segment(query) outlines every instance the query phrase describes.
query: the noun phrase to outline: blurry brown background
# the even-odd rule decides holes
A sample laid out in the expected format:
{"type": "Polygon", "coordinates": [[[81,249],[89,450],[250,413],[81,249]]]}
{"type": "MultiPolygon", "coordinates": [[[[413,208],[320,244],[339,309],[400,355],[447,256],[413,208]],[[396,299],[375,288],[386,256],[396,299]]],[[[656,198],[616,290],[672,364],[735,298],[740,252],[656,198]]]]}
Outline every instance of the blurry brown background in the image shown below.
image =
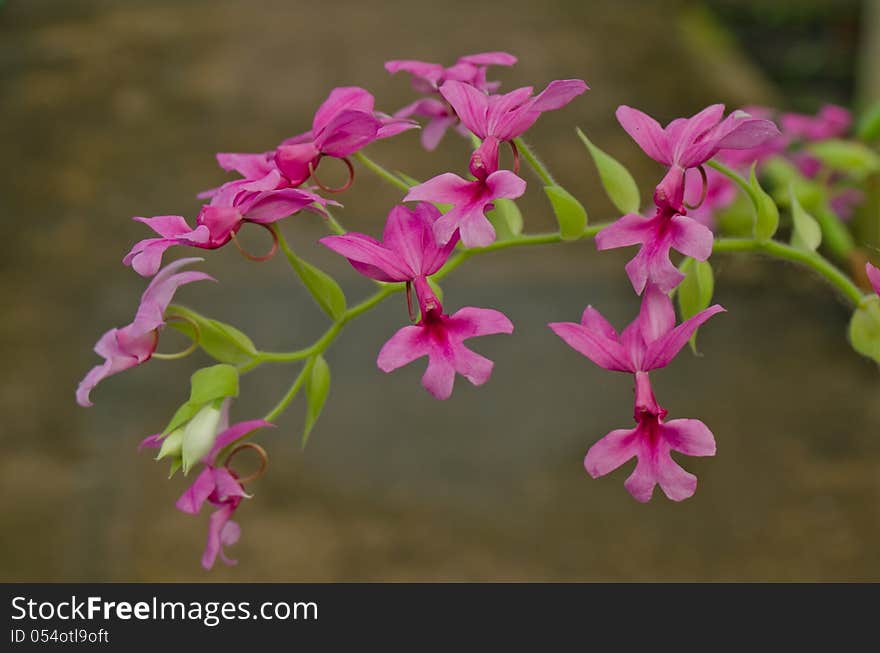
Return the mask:
{"type": "MultiPolygon", "coordinates": [[[[555,0],[331,2],[200,0],[8,0],[0,5],[0,216],[3,226],[0,412],[3,416],[0,468],[0,578],[36,580],[649,580],[880,579],[880,374],[845,343],[846,310],[829,289],[800,270],[769,261],[716,257],[717,299],[729,309],[700,333],[701,359],[685,353],[656,379],[657,395],[674,417],[701,417],[718,438],[718,457],[684,461],[701,480],[695,498],[673,505],[658,490],[652,503],[640,506],[622,488],[630,467],[593,482],[581,467],[586,448],[609,430],[631,424],[630,380],[595,368],[552,335],[546,322],[575,319],[589,302],[622,326],[638,308],[621,267],[631,252],[597,253],[591,243],[493,254],[468,264],[444,284],[449,309],[470,305],[499,307],[514,320],[515,336],[487,338],[475,346],[497,362],[492,381],[477,390],[459,378],[452,401],[436,402],[418,386],[422,362],[388,376],[375,369],[376,351],[405,318],[403,305],[393,301],[354,323],[328,354],[334,377],[329,403],[306,452],[300,451],[301,404],[259,439],[272,453],[270,468],[238,515],[244,537],[231,551],[241,564],[204,573],[199,564],[208,518],[180,514],[172,504],[186,484],[134,449],[141,438],[160,429],[187,392],[187,377],[204,358],[152,363],[101,384],[88,411],[74,404],[75,384],[98,359],[89,351],[103,330],[129,321],[145,282],[119,261],[130,245],[147,232],[129,216],[197,212],[196,192],[226,179],[212,160],[215,151],[259,151],[307,128],[314,109],[334,85],[359,84],[375,92],[380,108],[391,112],[414,98],[405,77],[389,77],[381,66],[387,58],[416,58],[450,63],[461,54],[501,48],[521,56],[515,69],[494,71],[507,87],[582,76],[593,90],[565,109],[542,117],[529,139],[597,221],[615,217],[573,128],[577,124],[631,168],[647,190],[661,174],[616,125],[612,110],[623,102],[666,120],[716,101],[814,110],[823,99],[849,103],[859,92],[860,2],[732,2],[694,3],[555,0]]],[[[254,265],[229,248],[208,254],[206,266],[222,283],[182,290],[179,301],[245,329],[263,349],[292,349],[310,342],[326,323],[281,259],[254,265]]],[[[370,154],[419,178],[465,165],[466,145],[450,135],[435,156],[421,151],[413,133],[370,147],[370,154]]],[[[348,227],[376,233],[400,194],[363,173],[339,216],[348,227]]],[[[301,251],[343,280],[351,302],[370,289],[345,263],[311,245],[322,232],[318,219],[301,215],[284,226],[301,251]]],[[[233,418],[262,415],[284,391],[296,369],[277,365],[248,375],[233,418]]],[[[535,183],[522,204],[528,230],[551,228],[551,215],[535,183]]]]}

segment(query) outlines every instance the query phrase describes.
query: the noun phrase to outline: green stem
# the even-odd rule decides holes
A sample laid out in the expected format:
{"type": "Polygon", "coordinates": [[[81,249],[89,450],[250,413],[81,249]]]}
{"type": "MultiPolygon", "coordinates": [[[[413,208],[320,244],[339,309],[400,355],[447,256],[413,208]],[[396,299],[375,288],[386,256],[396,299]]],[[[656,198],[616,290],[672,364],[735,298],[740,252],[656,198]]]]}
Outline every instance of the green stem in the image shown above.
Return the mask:
{"type": "Polygon", "coordinates": [[[333,216],[325,206],[324,210],[326,214],[325,219],[331,231],[338,235],[344,235],[348,232],[333,216]]]}
{"type": "Polygon", "coordinates": [[[476,255],[484,253],[517,247],[558,243],[565,242],[573,242],[594,237],[597,233],[608,225],[607,222],[588,226],[580,236],[573,239],[569,238],[563,239],[559,232],[523,235],[518,236],[505,240],[498,240],[488,246],[481,248],[464,249],[455,254],[432,278],[438,281],[442,279],[466,261],[476,255]]]}
{"type": "Polygon", "coordinates": [[[358,151],[353,155],[357,160],[372,172],[390,184],[407,193],[410,188],[408,184],[376,162],[367,157],[362,151],[358,151]]]}
{"type": "MultiPolygon", "coordinates": [[[[285,354],[271,354],[275,360],[299,360],[305,358],[310,359],[288,390],[286,394],[264,418],[267,421],[272,421],[282,414],[286,408],[296,396],[311,366],[315,356],[324,353],[329,346],[333,343],[347,323],[373,308],[391,295],[402,291],[405,286],[401,284],[387,284],[377,292],[358,304],[350,308],[314,343],[309,348],[285,354]]],[[[265,356],[267,352],[260,352],[265,356]]]]}
{"type": "Polygon", "coordinates": [[[287,392],[271,411],[266,414],[263,419],[268,422],[272,422],[283,413],[287,406],[291,403],[298,393],[301,388],[311,369],[313,362],[311,359],[301,370],[287,392]]]}
{"type": "Polygon", "coordinates": [[[526,161],[535,172],[539,176],[546,186],[555,186],[556,183],[548,168],[539,160],[537,156],[527,144],[520,138],[515,138],[514,143],[520,153],[526,161]]]}
{"type": "Polygon", "coordinates": [[[810,268],[825,278],[830,284],[836,288],[853,304],[859,305],[865,296],[857,285],[843,272],[822,256],[816,253],[796,248],[777,241],[758,241],[753,239],[723,238],[715,241],[713,251],[718,253],[725,252],[754,252],[766,254],[776,258],[801,264],[810,268]]]}

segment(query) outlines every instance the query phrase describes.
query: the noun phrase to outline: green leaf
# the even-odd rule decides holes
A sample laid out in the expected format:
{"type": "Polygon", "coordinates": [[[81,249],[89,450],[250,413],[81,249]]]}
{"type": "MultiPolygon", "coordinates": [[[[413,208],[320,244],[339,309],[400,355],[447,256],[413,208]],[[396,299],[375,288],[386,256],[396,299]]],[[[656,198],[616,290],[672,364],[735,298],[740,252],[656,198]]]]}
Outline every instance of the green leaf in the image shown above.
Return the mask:
{"type": "Polygon", "coordinates": [[[545,192],[552,205],[559,226],[560,234],[563,240],[573,240],[581,237],[587,224],[588,220],[586,211],[579,201],[561,186],[553,185],[544,187],[545,192]]]}
{"type": "Polygon", "coordinates": [[[834,170],[847,172],[856,177],[861,178],[880,169],[880,156],[865,144],[851,141],[831,139],[810,144],[804,149],[820,160],[826,166],[834,170]]]}
{"type": "Polygon", "coordinates": [[[494,209],[486,215],[495,228],[498,240],[508,240],[512,237],[520,235],[523,229],[523,217],[516,203],[512,200],[504,198],[500,198],[493,201],[494,209]]]}
{"type": "MultiPolygon", "coordinates": [[[[682,320],[688,319],[707,308],[711,302],[714,290],[714,275],[710,262],[697,261],[693,259],[687,259],[680,269],[686,274],[677,290],[677,299],[682,320]]],[[[696,344],[697,330],[690,339],[690,345],[693,351],[696,352],[696,344]]]]}
{"type": "Polygon", "coordinates": [[[809,251],[816,251],[822,240],[822,232],[819,224],[814,217],[805,211],[794,190],[793,186],[789,186],[789,197],[792,216],[793,226],[791,237],[791,244],[795,247],[809,251]]]}
{"type": "Polygon", "coordinates": [[[858,123],[856,132],[859,139],[866,141],[872,141],[880,138],[880,102],[877,102],[867,109],[861,116],[858,123]]]}
{"type": "Polygon", "coordinates": [[[779,224],[779,213],[777,205],[773,199],[759,184],[755,173],[756,165],[753,164],[750,172],[749,185],[751,190],[749,194],[754,204],[756,213],[754,231],[755,238],[760,241],[768,241],[774,236],[779,224]]]}
{"type": "Polygon", "coordinates": [[[219,364],[214,366],[201,369],[195,372],[191,378],[191,390],[189,400],[178,408],[171,420],[162,433],[168,434],[186,423],[195,416],[204,405],[224,398],[237,396],[239,391],[238,376],[238,371],[234,366],[227,364],[219,364]]]}
{"type": "Polygon", "coordinates": [[[307,398],[307,407],[305,423],[301,446],[305,447],[312,430],[322,411],[329,392],[331,380],[329,366],[324,358],[319,354],[313,361],[309,375],[306,379],[305,386],[307,398]]]}
{"type": "Polygon", "coordinates": [[[288,257],[297,273],[304,284],[320,307],[334,320],[339,320],[346,311],[346,301],[344,293],[336,281],[326,273],[290,252],[288,257]]]}
{"type": "Polygon", "coordinates": [[[198,370],[191,376],[191,392],[189,401],[198,404],[204,404],[219,399],[237,396],[239,391],[238,379],[239,379],[238,371],[234,366],[227,364],[220,364],[198,370]]]}
{"type": "Polygon", "coordinates": [[[580,128],[576,128],[577,134],[588,150],[598,170],[602,184],[609,198],[618,210],[624,213],[638,213],[640,206],[640,197],[637,184],[627,169],[615,159],[594,145],[587,137],[580,128]]]}
{"type": "Polygon", "coordinates": [[[855,351],[880,363],[880,297],[875,295],[866,298],[853,314],[849,326],[849,336],[850,342],[855,351]]]}
{"type": "Polygon", "coordinates": [[[166,317],[175,317],[184,318],[184,321],[172,320],[167,323],[193,340],[197,337],[192,322],[198,326],[198,344],[206,353],[221,362],[239,365],[250,362],[257,354],[256,347],[248,336],[233,326],[203,316],[182,306],[172,305],[166,311],[166,317]]]}

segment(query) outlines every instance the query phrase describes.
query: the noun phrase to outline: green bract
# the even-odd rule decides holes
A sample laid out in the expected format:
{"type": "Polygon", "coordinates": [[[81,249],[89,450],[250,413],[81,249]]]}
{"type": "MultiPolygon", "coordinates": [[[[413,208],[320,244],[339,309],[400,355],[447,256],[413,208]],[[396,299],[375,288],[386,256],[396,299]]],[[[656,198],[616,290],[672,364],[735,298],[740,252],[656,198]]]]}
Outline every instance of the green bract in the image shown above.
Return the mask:
{"type": "Polygon", "coordinates": [[[305,386],[307,398],[307,406],[304,430],[302,440],[302,447],[306,446],[311,432],[321,413],[329,393],[331,379],[329,366],[323,356],[318,355],[312,363],[311,368],[306,377],[305,386]]]}
{"type": "Polygon", "coordinates": [[[576,132],[581,140],[586,146],[598,170],[602,184],[609,198],[618,210],[624,213],[638,213],[640,206],[640,194],[635,181],[627,169],[615,159],[594,145],[587,137],[580,128],[576,128],[576,132]]]}
{"type": "Polygon", "coordinates": [[[182,332],[192,339],[197,340],[199,345],[206,353],[220,362],[238,365],[247,363],[253,360],[258,353],[254,344],[248,336],[236,328],[220,321],[205,317],[189,309],[176,305],[171,305],[166,312],[166,318],[178,317],[184,320],[169,320],[169,325],[182,332]],[[198,333],[193,325],[197,325],[198,333]]]}
{"type": "Polygon", "coordinates": [[[852,315],[849,327],[849,337],[851,345],[855,351],[880,363],[880,297],[875,295],[865,298],[852,315]]]}
{"type": "Polygon", "coordinates": [[[562,239],[569,240],[581,238],[588,221],[586,210],[579,201],[561,186],[554,185],[544,187],[545,192],[552,205],[562,239]]]}

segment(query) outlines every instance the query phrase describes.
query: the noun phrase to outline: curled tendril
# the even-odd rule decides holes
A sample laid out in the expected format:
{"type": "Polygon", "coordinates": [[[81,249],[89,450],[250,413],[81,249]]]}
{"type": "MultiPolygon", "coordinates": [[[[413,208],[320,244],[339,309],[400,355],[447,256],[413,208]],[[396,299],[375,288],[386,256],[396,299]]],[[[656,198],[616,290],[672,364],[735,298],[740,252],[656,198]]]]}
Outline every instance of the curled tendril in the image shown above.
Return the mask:
{"type": "Polygon", "coordinates": [[[697,169],[700,172],[702,184],[702,189],[700,198],[696,205],[692,205],[686,202],[683,203],[685,207],[690,210],[694,210],[700,207],[706,199],[708,190],[708,182],[706,170],[701,164],[697,169]]]}
{"type": "Polygon", "coordinates": [[[261,477],[267,468],[268,464],[268,454],[261,446],[251,442],[244,442],[235,447],[228,455],[223,465],[227,470],[232,471],[230,464],[237,454],[246,449],[250,449],[256,452],[260,459],[260,466],[255,472],[245,477],[241,477],[235,472],[239,484],[244,485],[261,477]]]}
{"type": "MultiPolygon", "coordinates": [[[[340,193],[350,188],[354,182],[355,174],[354,168],[350,160],[346,157],[337,157],[347,166],[349,176],[347,181],[343,186],[335,188],[329,187],[323,184],[317,176],[317,163],[315,166],[311,161],[308,165],[310,176],[317,186],[326,192],[331,193],[340,193]]],[[[319,157],[318,163],[319,165],[321,159],[319,157]]]]}
{"type": "Polygon", "coordinates": [[[254,222],[251,223],[259,226],[267,230],[270,234],[272,238],[272,244],[270,249],[265,255],[255,255],[246,250],[239,241],[235,233],[231,234],[231,239],[241,254],[249,260],[257,262],[264,262],[274,257],[278,250],[279,244],[277,235],[273,229],[267,225],[260,223],[254,222]]]}
{"type": "Polygon", "coordinates": [[[181,315],[174,315],[166,318],[166,322],[170,322],[175,321],[188,323],[193,329],[193,338],[191,344],[185,349],[177,353],[167,354],[156,352],[152,353],[152,357],[161,360],[175,360],[183,358],[191,354],[198,348],[201,336],[201,332],[198,324],[191,318],[181,315]]]}
{"type": "Polygon", "coordinates": [[[519,151],[514,141],[510,140],[508,143],[510,147],[513,157],[513,172],[518,175],[520,168],[520,156],[519,151]]]}

